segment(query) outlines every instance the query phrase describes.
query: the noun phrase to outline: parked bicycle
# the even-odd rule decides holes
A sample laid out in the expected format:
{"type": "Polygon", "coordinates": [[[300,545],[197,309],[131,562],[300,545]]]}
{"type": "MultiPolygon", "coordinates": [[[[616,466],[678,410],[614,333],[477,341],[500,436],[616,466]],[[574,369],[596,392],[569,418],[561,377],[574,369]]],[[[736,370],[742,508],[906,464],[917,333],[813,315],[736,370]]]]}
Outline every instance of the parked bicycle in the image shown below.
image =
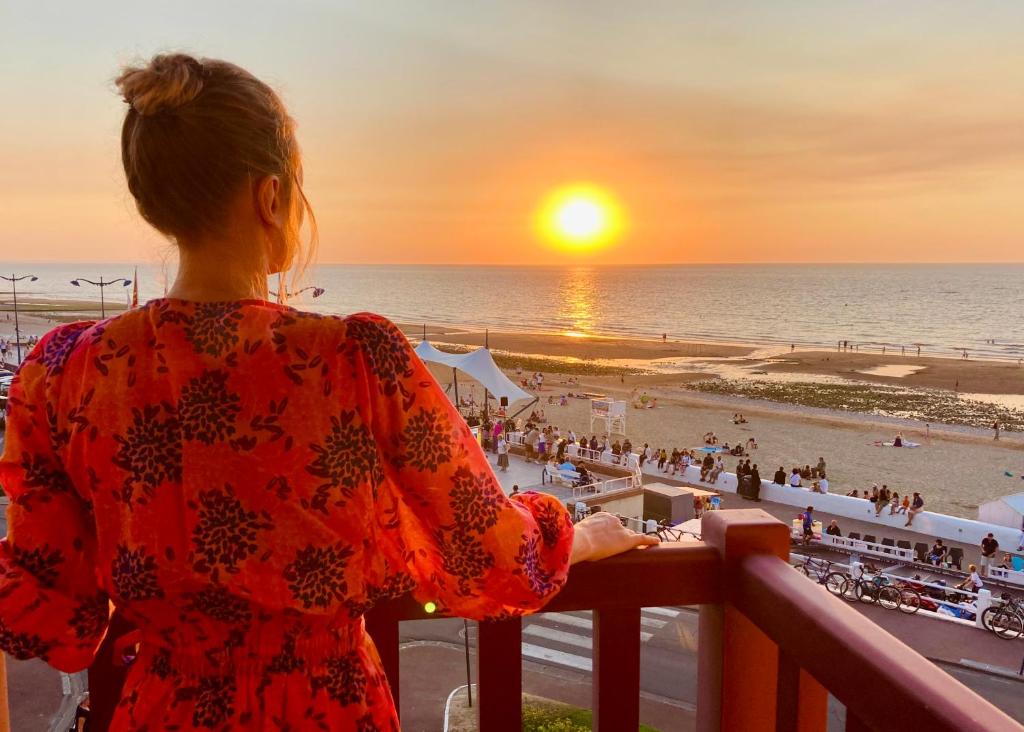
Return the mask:
{"type": "Polygon", "coordinates": [[[887,579],[882,575],[875,575],[870,578],[865,574],[857,578],[850,577],[845,580],[839,595],[850,602],[860,601],[870,605],[876,603],[886,609],[897,609],[900,605],[900,591],[895,587],[889,584],[887,579]]]}
{"type": "Polygon", "coordinates": [[[1012,596],[1004,593],[1001,597],[1003,603],[999,605],[992,605],[983,612],[981,617],[983,626],[994,633],[997,637],[1009,640],[1019,638],[1024,632],[1024,608],[1019,601],[1012,596]]]}
{"type": "Polygon", "coordinates": [[[848,578],[847,574],[832,570],[832,561],[818,559],[808,556],[800,563],[794,567],[809,578],[813,577],[818,583],[824,585],[833,594],[839,596],[842,592],[843,584],[848,578]]]}

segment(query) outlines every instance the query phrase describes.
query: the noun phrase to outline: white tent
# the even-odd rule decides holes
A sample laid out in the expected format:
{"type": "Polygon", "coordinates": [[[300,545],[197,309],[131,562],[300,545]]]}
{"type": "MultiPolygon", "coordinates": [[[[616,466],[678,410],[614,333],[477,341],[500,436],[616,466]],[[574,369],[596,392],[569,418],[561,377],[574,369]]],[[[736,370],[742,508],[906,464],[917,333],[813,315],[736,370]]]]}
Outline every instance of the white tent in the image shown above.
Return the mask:
{"type": "Polygon", "coordinates": [[[495,363],[488,349],[482,348],[463,354],[453,354],[440,351],[424,339],[414,350],[423,362],[440,364],[463,371],[478,381],[493,395],[498,398],[507,397],[509,403],[525,399],[534,399],[532,395],[520,388],[503,373],[495,363]]]}
{"type": "Polygon", "coordinates": [[[985,503],[979,506],[978,513],[979,521],[1010,527],[1016,529],[1021,529],[1024,524],[1024,493],[1019,493],[999,498],[985,503]]]}

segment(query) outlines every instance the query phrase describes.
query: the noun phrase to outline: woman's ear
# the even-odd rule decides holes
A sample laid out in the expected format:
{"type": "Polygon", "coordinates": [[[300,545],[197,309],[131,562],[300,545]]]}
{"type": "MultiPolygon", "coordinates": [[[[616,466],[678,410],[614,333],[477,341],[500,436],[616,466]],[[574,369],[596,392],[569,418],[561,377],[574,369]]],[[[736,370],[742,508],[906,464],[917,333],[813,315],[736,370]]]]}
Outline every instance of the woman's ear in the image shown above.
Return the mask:
{"type": "Polygon", "coordinates": [[[257,212],[264,226],[280,228],[283,224],[282,217],[285,207],[281,195],[280,179],[275,175],[269,175],[258,179],[256,187],[256,204],[257,212]]]}

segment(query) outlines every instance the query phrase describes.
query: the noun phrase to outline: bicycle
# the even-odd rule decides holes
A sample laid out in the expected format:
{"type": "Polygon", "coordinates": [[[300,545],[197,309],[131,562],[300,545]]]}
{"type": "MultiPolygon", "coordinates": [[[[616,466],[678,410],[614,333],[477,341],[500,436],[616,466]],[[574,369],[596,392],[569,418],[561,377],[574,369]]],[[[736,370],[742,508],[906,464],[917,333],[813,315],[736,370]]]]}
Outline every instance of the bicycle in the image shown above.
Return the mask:
{"type": "Polygon", "coordinates": [[[678,528],[671,525],[666,521],[660,521],[654,534],[662,541],[667,542],[679,542],[684,540],[684,537],[689,536],[700,541],[701,537],[700,534],[678,528]]]}
{"type": "Polygon", "coordinates": [[[814,574],[818,583],[824,585],[829,592],[837,596],[841,595],[843,583],[849,578],[845,573],[832,571],[832,561],[822,560],[807,556],[802,563],[795,565],[795,568],[809,578],[814,574]]]}
{"type": "Polygon", "coordinates": [[[899,581],[891,584],[900,594],[898,608],[902,612],[909,614],[914,614],[919,610],[922,604],[922,598],[918,589],[910,581],[899,581]]]}
{"type": "Polygon", "coordinates": [[[877,604],[886,609],[897,609],[900,605],[901,593],[897,588],[889,584],[887,578],[877,575],[868,580],[863,576],[856,578],[847,578],[841,589],[840,596],[850,602],[863,602],[867,604],[877,604]]]}
{"type": "Polygon", "coordinates": [[[1015,639],[1024,634],[1024,610],[1019,601],[1005,593],[1000,598],[1005,602],[999,606],[993,605],[986,609],[982,614],[981,618],[983,626],[994,633],[999,638],[1009,640],[1015,639]]]}

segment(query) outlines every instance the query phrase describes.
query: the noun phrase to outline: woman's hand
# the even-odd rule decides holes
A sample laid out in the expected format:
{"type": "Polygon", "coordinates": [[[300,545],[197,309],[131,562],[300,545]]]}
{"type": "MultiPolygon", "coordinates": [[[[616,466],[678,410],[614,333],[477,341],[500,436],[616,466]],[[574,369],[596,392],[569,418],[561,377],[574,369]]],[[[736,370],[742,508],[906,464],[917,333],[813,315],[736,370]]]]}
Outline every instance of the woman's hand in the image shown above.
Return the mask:
{"type": "Polygon", "coordinates": [[[571,557],[571,564],[583,561],[595,561],[621,553],[637,547],[659,544],[659,539],[654,536],[639,534],[624,527],[616,516],[606,512],[600,512],[590,516],[576,524],[571,557]]]}

